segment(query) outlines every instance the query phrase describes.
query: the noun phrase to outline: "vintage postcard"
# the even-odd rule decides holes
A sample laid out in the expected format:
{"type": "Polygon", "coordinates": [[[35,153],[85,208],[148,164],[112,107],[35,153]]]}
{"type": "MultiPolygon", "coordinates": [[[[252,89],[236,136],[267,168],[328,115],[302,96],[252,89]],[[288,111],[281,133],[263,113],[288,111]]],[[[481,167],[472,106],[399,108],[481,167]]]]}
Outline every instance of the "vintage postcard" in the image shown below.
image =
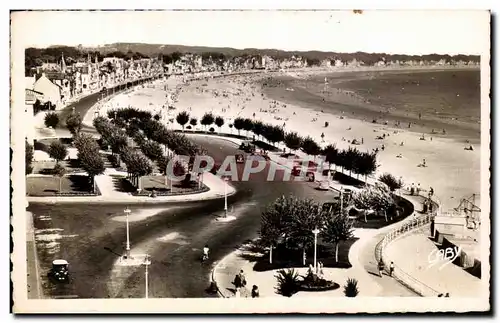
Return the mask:
{"type": "Polygon", "coordinates": [[[368,10],[234,11],[34,11],[11,11],[11,129],[13,200],[13,311],[17,313],[318,313],[481,312],[490,311],[490,12],[482,10],[400,11],[368,10]]]}

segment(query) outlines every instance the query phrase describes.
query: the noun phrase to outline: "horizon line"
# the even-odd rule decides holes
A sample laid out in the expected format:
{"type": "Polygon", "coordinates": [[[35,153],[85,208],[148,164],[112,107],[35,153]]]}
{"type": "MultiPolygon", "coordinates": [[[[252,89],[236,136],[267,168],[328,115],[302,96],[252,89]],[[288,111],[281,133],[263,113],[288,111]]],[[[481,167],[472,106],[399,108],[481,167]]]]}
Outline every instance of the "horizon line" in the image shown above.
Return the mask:
{"type": "Polygon", "coordinates": [[[172,46],[195,47],[200,47],[210,49],[223,49],[243,51],[247,50],[278,51],[286,52],[291,54],[296,53],[302,53],[315,52],[329,54],[354,54],[359,53],[374,54],[397,55],[419,56],[432,55],[443,55],[456,56],[460,55],[469,56],[481,56],[481,53],[470,54],[445,52],[447,53],[437,52],[430,52],[415,54],[416,53],[388,52],[376,52],[360,51],[362,50],[345,52],[339,51],[327,51],[314,49],[302,50],[294,50],[274,48],[247,47],[243,48],[224,46],[193,45],[179,44],[144,43],[144,42],[125,42],[116,41],[118,42],[95,44],[64,44],[42,45],[31,45],[25,48],[25,50],[30,48],[43,49],[62,47],[72,47],[77,48],[80,46],[85,49],[91,48],[96,49],[103,48],[117,44],[146,45],[155,46],[172,46]]]}

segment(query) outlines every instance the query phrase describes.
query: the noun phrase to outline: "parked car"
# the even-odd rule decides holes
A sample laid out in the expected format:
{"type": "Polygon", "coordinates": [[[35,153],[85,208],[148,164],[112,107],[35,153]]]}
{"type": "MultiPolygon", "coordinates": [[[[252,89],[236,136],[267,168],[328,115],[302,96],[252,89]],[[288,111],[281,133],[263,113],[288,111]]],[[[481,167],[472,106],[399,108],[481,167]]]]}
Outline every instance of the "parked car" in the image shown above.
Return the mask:
{"type": "Polygon", "coordinates": [[[57,283],[68,283],[69,281],[69,263],[65,260],[61,259],[57,259],[52,262],[52,267],[48,274],[49,278],[53,281],[57,283]]]}
{"type": "Polygon", "coordinates": [[[330,188],[330,181],[328,180],[323,180],[319,182],[319,184],[318,189],[321,190],[329,190],[330,188]]]}

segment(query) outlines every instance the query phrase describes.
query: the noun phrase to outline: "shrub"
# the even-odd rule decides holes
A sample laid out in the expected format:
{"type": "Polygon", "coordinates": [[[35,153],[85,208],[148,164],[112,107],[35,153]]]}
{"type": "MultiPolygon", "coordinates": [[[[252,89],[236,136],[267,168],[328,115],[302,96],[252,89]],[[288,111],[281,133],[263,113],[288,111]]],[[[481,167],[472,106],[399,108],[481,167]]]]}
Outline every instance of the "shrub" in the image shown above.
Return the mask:
{"type": "Polygon", "coordinates": [[[189,124],[187,127],[186,125],[186,129],[191,130],[192,128],[191,124],[190,126],[189,124]]]}
{"type": "Polygon", "coordinates": [[[277,280],[277,292],[283,296],[290,297],[294,294],[299,290],[300,282],[298,273],[293,269],[280,269],[275,277],[277,280]]]}
{"type": "Polygon", "coordinates": [[[153,118],[155,119],[153,120],[159,121],[161,118],[160,114],[155,114],[153,118]]]}
{"type": "Polygon", "coordinates": [[[325,127],[325,128],[329,126],[329,122],[326,121],[324,125],[325,127]]]}
{"type": "Polygon", "coordinates": [[[45,126],[49,128],[50,127],[54,128],[58,125],[59,121],[59,117],[56,113],[52,112],[50,112],[45,115],[44,122],[45,126]]]}
{"type": "Polygon", "coordinates": [[[212,126],[209,130],[210,132],[214,132],[215,130],[212,126]]]}
{"type": "Polygon", "coordinates": [[[346,297],[356,297],[359,293],[359,291],[357,286],[358,282],[356,279],[352,279],[350,277],[347,281],[346,285],[344,287],[344,293],[346,297]]]}

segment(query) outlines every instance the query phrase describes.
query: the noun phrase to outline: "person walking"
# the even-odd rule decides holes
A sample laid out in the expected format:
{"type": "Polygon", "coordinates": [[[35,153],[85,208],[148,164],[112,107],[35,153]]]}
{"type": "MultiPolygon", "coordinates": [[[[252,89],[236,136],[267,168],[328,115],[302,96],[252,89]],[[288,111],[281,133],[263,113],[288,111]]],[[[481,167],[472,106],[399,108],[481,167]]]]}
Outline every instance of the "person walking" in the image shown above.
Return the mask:
{"type": "Polygon", "coordinates": [[[379,276],[382,277],[384,268],[384,264],[382,260],[381,258],[378,264],[379,276]]]}
{"type": "Polygon", "coordinates": [[[241,287],[245,287],[247,282],[246,281],[245,274],[244,276],[244,271],[242,270],[240,270],[240,274],[239,274],[241,282],[241,287]]]}
{"type": "Polygon", "coordinates": [[[391,261],[390,268],[389,267],[390,271],[390,275],[392,278],[394,270],[395,266],[394,267],[394,262],[391,261]]]}
{"type": "Polygon", "coordinates": [[[259,298],[260,294],[259,295],[259,290],[257,285],[253,285],[251,293],[251,297],[254,298],[259,298]]]}

